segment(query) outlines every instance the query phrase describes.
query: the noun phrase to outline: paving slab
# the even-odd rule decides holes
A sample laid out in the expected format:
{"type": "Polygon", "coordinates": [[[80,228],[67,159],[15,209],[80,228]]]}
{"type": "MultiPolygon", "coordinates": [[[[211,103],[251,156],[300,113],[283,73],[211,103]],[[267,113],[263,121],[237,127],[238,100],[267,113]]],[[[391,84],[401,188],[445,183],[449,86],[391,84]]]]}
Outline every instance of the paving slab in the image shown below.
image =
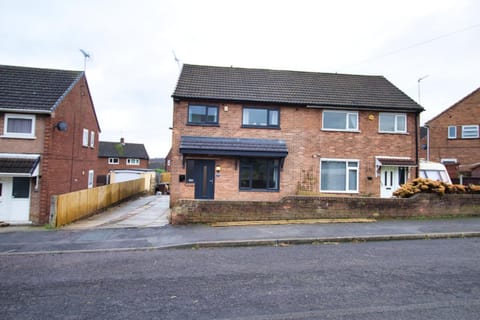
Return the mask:
{"type": "Polygon", "coordinates": [[[38,231],[24,232],[16,231],[0,233],[0,256],[22,254],[33,254],[81,252],[94,252],[132,250],[141,250],[235,246],[274,245],[316,243],[336,243],[348,241],[374,241],[480,237],[480,218],[464,218],[460,219],[402,220],[386,220],[369,223],[296,224],[292,225],[261,225],[226,227],[213,227],[206,225],[190,225],[178,226],[166,225],[159,227],[125,228],[65,229],[47,231],[38,231]]]}

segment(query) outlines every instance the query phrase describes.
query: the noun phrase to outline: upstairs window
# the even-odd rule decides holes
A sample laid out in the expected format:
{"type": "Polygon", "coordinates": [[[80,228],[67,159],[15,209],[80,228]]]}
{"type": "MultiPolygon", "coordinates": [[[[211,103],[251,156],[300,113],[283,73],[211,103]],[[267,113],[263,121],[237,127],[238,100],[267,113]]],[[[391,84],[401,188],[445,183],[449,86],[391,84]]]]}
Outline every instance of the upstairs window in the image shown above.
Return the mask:
{"type": "Polygon", "coordinates": [[[118,165],[119,163],[119,158],[108,158],[108,164],[118,165]]]}
{"type": "Polygon", "coordinates": [[[132,158],[128,158],[126,162],[127,165],[140,165],[140,159],[132,158]]]}
{"type": "Polygon", "coordinates": [[[279,128],[279,109],[273,109],[253,107],[243,107],[243,118],[242,125],[245,127],[254,127],[279,128]]]}
{"type": "Polygon", "coordinates": [[[457,137],[457,130],[456,126],[448,126],[448,139],[456,139],[457,137]]]}
{"type": "Polygon", "coordinates": [[[193,105],[189,105],[188,110],[188,124],[211,125],[218,125],[218,106],[193,105]]]}
{"type": "Polygon", "coordinates": [[[464,125],[466,126],[462,126],[462,138],[465,139],[479,138],[479,126],[477,125],[464,125]]]}
{"type": "Polygon", "coordinates": [[[406,118],[406,114],[383,113],[380,113],[379,118],[379,132],[388,133],[406,133],[407,131],[406,118]]]}
{"type": "Polygon", "coordinates": [[[323,111],[323,118],[322,129],[326,130],[345,131],[358,131],[358,112],[336,111],[323,111]]]}
{"type": "Polygon", "coordinates": [[[20,138],[35,138],[35,115],[5,114],[4,135],[5,137],[20,138]]]}
{"type": "Polygon", "coordinates": [[[95,142],[95,133],[96,132],[92,131],[90,133],[90,148],[94,148],[95,142]]]}
{"type": "Polygon", "coordinates": [[[83,131],[82,142],[82,146],[87,147],[89,146],[89,130],[84,128],[83,131]]]}

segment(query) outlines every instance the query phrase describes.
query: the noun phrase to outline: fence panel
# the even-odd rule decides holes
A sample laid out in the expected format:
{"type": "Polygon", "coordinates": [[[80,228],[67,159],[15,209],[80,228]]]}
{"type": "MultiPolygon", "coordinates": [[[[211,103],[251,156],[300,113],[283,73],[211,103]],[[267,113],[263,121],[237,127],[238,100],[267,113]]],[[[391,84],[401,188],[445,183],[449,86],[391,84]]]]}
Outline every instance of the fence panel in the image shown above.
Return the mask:
{"type": "Polygon", "coordinates": [[[62,226],[91,215],[98,211],[108,207],[122,200],[137,194],[145,192],[145,178],[140,179],[111,184],[94,188],[82,190],[56,196],[56,206],[52,209],[56,211],[51,216],[54,221],[49,222],[51,225],[57,227],[62,226]]]}

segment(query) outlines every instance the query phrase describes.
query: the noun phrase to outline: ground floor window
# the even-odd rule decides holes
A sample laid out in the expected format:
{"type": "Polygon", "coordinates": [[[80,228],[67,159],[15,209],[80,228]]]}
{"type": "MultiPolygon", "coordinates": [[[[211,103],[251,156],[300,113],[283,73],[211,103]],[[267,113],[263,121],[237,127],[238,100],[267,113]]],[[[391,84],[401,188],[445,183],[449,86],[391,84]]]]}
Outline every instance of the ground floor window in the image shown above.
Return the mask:
{"type": "Polygon", "coordinates": [[[248,158],[242,158],[240,161],[240,190],[266,190],[279,191],[279,159],[248,158]]]}
{"type": "Polygon", "coordinates": [[[330,192],[358,192],[358,180],[359,160],[322,159],[320,164],[321,178],[321,191],[330,192]]]}
{"type": "Polygon", "coordinates": [[[94,182],[94,170],[89,170],[88,175],[88,188],[93,188],[94,182]]]}
{"type": "Polygon", "coordinates": [[[30,186],[30,178],[26,177],[13,177],[12,196],[15,198],[29,198],[30,186]]]}

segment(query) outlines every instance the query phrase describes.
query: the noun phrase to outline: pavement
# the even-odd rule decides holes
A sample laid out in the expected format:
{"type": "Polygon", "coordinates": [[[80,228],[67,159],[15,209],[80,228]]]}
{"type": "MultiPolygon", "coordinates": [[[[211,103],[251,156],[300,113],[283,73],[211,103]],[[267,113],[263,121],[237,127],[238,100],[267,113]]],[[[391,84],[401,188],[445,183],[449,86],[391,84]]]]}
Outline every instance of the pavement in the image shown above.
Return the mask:
{"type": "Polygon", "coordinates": [[[300,224],[283,223],[274,225],[269,224],[234,225],[217,227],[209,225],[188,225],[176,226],[168,224],[168,196],[155,195],[137,198],[89,218],[58,229],[51,229],[44,227],[22,226],[12,226],[0,228],[0,256],[42,254],[60,254],[84,252],[126,251],[217,247],[252,246],[266,245],[271,246],[284,246],[298,244],[327,244],[347,242],[380,241],[480,237],[480,217],[447,219],[405,220],[384,220],[373,222],[361,221],[346,223],[335,221],[331,223],[316,223],[312,221],[300,224]]]}

